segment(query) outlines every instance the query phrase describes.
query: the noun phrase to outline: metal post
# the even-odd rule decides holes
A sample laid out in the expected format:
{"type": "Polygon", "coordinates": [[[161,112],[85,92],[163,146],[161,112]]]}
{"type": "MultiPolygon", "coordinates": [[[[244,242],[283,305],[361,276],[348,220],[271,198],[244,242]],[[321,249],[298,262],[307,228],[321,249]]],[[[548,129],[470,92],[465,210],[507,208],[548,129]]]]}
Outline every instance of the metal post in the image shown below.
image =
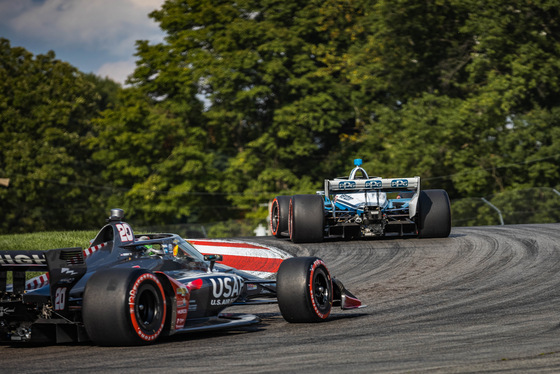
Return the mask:
{"type": "Polygon", "coordinates": [[[501,225],[503,226],[504,224],[503,218],[501,212],[497,207],[492,204],[487,200],[485,198],[481,198],[481,200],[487,204],[492,208],[498,213],[501,225]]]}

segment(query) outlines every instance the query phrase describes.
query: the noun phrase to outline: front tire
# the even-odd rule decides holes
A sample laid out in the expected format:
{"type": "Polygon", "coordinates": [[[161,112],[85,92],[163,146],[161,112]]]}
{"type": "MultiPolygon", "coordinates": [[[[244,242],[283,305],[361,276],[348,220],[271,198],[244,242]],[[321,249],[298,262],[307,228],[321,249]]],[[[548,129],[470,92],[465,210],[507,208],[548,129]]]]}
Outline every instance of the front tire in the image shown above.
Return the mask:
{"type": "Polygon", "coordinates": [[[323,242],[324,217],[324,204],[323,197],[319,195],[294,195],[290,200],[288,224],[290,239],[295,243],[300,243],[323,242]]]}
{"type": "Polygon", "coordinates": [[[97,272],[90,277],[85,288],[83,300],[83,320],[88,335],[93,342],[99,345],[120,346],[148,344],[154,342],[161,334],[165,325],[166,315],[166,303],[164,289],[156,275],[144,269],[130,269],[116,268],[97,272]]]}
{"type": "Polygon", "coordinates": [[[420,192],[419,201],[419,228],[418,236],[421,238],[443,238],[449,236],[451,228],[451,213],[449,197],[446,191],[441,189],[435,190],[425,190],[420,192]]]}
{"type": "Polygon", "coordinates": [[[290,200],[290,196],[277,196],[273,201],[271,206],[270,215],[270,222],[272,235],[278,238],[283,236],[281,235],[288,231],[288,220],[290,200]]]}
{"type": "Polygon", "coordinates": [[[294,323],[303,323],[320,322],[325,320],[329,317],[332,306],[333,294],[333,289],[332,280],[328,270],[325,264],[320,258],[314,257],[295,257],[284,260],[280,266],[277,275],[277,296],[279,308],[284,319],[289,322],[294,323]]]}

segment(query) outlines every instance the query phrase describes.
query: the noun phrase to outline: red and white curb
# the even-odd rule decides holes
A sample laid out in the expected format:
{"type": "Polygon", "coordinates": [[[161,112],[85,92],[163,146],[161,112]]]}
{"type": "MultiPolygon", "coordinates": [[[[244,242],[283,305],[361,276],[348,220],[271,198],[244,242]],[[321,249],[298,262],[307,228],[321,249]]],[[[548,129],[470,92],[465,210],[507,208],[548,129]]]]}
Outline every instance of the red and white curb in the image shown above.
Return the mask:
{"type": "MultiPolygon", "coordinates": [[[[278,248],[249,242],[221,239],[202,239],[198,240],[188,240],[192,245],[203,254],[217,254],[222,255],[223,259],[220,263],[246,272],[255,276],[268,279],[274,277],[280,265],[283,260],[292,256],[278,248]]],[[[26,290],[33,290],[44,286],[49,283],[48,272],[26,281],[26,290]]],[[[106,242],[98,245],[84,249],[83,253],[86,258],[105,246],[106,242]]]]}
{"type": "Polygon", "coordinates": [[[189,241],[195,248],[203,254],[217,254],[222,255],[223,259],[220,263],[246,272],[262,278],[269,278],[274,277],[282,261],[293,256],[275,247],[248,242],[222,239],[194,239],[189,241]]]}

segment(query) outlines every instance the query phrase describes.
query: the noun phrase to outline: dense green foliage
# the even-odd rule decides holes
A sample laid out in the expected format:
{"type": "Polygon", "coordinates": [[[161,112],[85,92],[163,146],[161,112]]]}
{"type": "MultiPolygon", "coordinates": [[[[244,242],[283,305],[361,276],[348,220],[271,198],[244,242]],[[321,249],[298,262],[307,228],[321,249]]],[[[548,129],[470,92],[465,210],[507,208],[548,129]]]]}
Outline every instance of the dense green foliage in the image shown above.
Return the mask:
{"type": "Polygon", "coordinates": [[[86,146],[86,140],[92,136],[92,120],[113,101],[114,92],[118,87],[115,83],[81,73],[69,64],[56,60],[53,52],[35,57],[22,48],[11,48],[7,40],[0,38],[0,177],[11,179],[9,188],[0,187],[0,232],[22,232],[32,230],[73,229],[86,227],[97,221],[100,214],[104,215],[105,209],[99,206],[100,190],[91,187],[104,186],[98,175],[103,165],[91,161],[91,152],[86,146]]]}
{"type": "MultiPolygon", "coordinates": [[[[139,225],[221,221],[245,218],[264,219],[267,200],[278,194],[313,192],[321,188],[323,179],[347,174],[355,157],[362,157],[370,174],[388,177],[421,175],[424,188],[445,188],[453,199],[500,195],[509,191],[538,187],[556,188],[560,182],[560,5],[550,0],[523,1],[437,0],[429,3],[412,0],[283,0],[167,0],[161,8],[150,15],[167,35],[165,42],[152,45],[144,41],[137,42],[137,67],[126,88],[115,88],[110,83],[80,73],[51,54],[35,57],[2,41],[0,59],[0,113],[1,129],[0,176],[13,179],[9,188],[0,188],[1,232],[85,227],[113,206],[122,207],[139,225]]],[[[487,207],[471,207],[465,202],[453,211],[466,225],[473,222],[466,210],[479,210],[478,216],[488,215],[487,207]]],[[[527,216],[539,215],[527,208],[527,216]]]]}

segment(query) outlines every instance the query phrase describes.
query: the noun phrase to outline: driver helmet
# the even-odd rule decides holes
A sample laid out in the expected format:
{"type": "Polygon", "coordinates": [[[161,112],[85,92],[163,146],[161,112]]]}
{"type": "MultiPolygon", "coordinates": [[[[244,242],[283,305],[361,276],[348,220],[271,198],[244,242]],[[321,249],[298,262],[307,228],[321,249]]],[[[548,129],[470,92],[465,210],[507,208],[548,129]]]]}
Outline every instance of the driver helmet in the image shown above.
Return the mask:
{"type": "MultiPolygon", "coordinates": [[[[154,248],[155,247],[151,244],[148,244],[139,246],[139,247],[144,250],[144,254],[150,256],[162,255],[164,254],[163,250],[154,248]]],[[[144,235],[139,238],[138,241],[143,241],[151,239],[149,237],[144,235]]]]}

